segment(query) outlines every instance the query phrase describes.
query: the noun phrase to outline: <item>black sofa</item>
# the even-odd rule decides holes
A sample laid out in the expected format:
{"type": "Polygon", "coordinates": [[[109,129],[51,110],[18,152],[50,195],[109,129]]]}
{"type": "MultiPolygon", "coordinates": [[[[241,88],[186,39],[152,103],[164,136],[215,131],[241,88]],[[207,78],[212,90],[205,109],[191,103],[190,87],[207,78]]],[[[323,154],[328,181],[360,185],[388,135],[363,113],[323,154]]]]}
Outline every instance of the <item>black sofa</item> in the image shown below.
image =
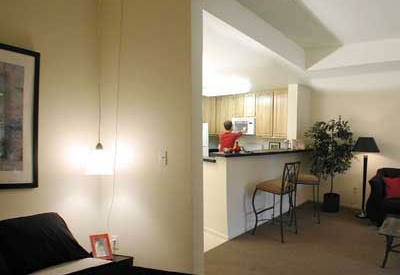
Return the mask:
{"type": "MultiPolygon", "coordinates": [[[[76,240],[68,228],[64,220],[56,213],[45,213],[32,216],[16,218],[0,221],[0,275],[23,275],[49,268],[62,264],[69,264],[74,261],[85,259],[92,261],[95,260],[91,256],[76,240]]],[[[167,274],[179,274],[181,273],[170,272],[131,266],[120,266],[109,262],[96,267],[84,268],[69,274],[84,275],[131,275],[136,274],[140,275],[145,274],[147,275],[152,274],[156,275],[167,274]]]]}
{"type": "Polygon", "coordinates": [[[400,198],[393,198],[387,199],[386,196],[385,183],[383,179],[385,177],[393,178],[400,177],[400,169],[392,168],[383,168],[378,170],[375,176],[369,181],[371,189],[371,192],[366,205],[367,217],[374,223],[378,226],[382,224],[387,214],[400,215],[400,198]]]}

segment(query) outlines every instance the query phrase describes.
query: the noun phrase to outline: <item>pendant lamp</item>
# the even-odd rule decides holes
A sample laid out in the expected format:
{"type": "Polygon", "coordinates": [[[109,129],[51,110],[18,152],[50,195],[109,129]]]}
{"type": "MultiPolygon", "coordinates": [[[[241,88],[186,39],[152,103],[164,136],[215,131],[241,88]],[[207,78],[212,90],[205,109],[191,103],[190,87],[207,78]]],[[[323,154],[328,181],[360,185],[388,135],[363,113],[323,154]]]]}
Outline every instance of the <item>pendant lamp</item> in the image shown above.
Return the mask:
{"type": "Polygon", "coordinates": [[[101,133],[101,97],[100,86],[99,84],[98,97],[99,106],[98,131],[98,141],[94,149],[91,153],[89,157],[87,165],[85,175],[113,175],[113,163],[112,158],[103,147],[100,137],[101,133]]]}

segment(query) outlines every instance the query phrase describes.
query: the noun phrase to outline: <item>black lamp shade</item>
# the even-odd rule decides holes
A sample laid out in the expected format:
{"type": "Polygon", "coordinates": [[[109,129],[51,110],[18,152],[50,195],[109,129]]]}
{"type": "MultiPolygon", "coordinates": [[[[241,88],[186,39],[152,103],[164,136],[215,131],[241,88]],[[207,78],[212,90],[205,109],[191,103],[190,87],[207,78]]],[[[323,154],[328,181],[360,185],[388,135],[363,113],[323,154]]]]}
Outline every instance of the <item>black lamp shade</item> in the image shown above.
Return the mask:
{"type": "Polygon", "coordinates": [[[377,153],[381,152],[380,151],[373,137],[359,137],[356,143],[353,148],[353,151],[356,152],[377,153]]]}

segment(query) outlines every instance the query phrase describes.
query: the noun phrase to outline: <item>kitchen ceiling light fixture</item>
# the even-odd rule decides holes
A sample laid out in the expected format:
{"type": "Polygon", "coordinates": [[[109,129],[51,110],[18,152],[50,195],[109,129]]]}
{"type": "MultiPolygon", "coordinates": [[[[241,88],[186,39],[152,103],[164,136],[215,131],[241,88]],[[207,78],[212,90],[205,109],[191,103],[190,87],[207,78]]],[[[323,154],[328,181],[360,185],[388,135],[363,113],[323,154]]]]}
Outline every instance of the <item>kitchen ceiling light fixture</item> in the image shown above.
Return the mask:
{"type": "Polygon", "coordinates": [[[247,93],[251,91],[252,86],[249,80],[243,77],[237,76],[231,76],[209,75],[206,74],[204,84],[203,91],[203,95],[208,96],[229,95],[234,94],[238,94],[247,93]]]}

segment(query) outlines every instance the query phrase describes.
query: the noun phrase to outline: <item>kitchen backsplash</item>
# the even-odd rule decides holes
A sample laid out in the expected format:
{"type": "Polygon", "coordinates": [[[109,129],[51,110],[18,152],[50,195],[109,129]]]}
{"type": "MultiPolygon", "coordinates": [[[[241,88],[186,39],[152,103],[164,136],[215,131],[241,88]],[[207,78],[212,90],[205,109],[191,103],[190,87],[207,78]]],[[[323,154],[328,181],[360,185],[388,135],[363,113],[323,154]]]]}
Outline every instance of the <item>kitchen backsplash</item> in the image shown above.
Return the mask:
{"type": "MultiPolygon", "coordinates": [[[[247,150],[258,150],[269,149],[269,143],[271,142],[276,143],[280,143],[282,148],[282,144],[284,140],[285,139],[273,138],[265,138],[253,136],[243,136],[238,139],[240,147],[241,146],[242,146],[247,150]]],[[[218,148],[219,141],[218,136],[213,135],[209,135],[209,148],[212,149],[214,148],[218,148]]]]}

